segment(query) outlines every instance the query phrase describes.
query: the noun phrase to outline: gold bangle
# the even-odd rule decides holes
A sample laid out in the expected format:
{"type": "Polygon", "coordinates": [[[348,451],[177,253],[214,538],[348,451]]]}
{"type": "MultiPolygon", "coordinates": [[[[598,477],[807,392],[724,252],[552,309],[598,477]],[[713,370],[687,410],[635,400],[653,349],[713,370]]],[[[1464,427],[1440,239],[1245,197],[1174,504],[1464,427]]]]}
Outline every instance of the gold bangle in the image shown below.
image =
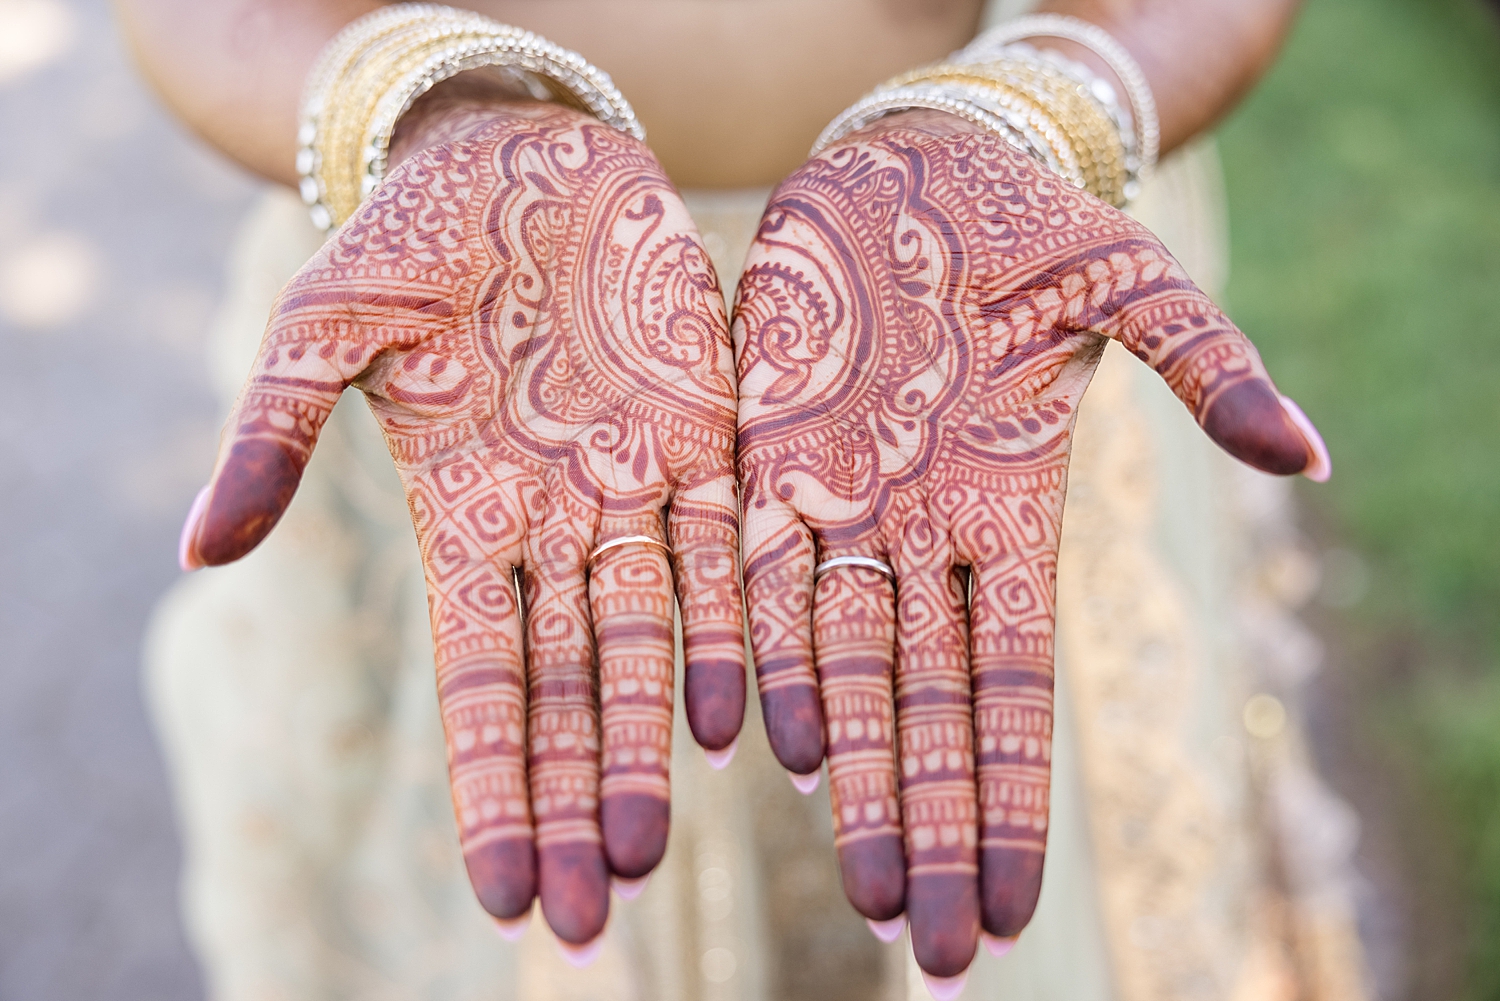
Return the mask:
{"type": "Polygon", "coordinates": [[[1088,190],[1112,204],[1122,204],[1126,178],[1124,146],[1119,129],[1104,110],[1076,83],[1046,64],[1006,61],[979,67],[976,72],[983,78],[1014,87],[1029,97],[1054,118],[1074,149],[1088,190]]]}
{"type": "Polygon", "coordinates": [[[982,64],[941,64],[905,73],[884,84],[881,88],[909,86],[918,82],[948,83],[984,92],[999,105],[1018,114],[1047,142],[1064,177],[1114,205],[1123,204],[1127,178],[1124,147],[1118,129],[1107,113],[1084,89],[1057,69],[1046,64],[1016,59],[1001,59],[982,64]]]}

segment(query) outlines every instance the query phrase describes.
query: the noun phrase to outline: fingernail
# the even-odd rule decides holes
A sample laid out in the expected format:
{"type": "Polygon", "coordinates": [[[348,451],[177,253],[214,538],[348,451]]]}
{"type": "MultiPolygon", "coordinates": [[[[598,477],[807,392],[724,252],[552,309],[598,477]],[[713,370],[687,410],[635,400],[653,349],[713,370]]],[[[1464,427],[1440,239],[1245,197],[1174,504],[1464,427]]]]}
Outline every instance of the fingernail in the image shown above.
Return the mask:
{"type": "Polygon", "coordinates": [[[179,565],[183,571],[188,572],[198,569],[202,566],[192,559],[192,549],[196,534],[210,495],[210,486],[205,486],[197,494],[184,523],[179,540],[179,565]]]}
{"type": "Polygon", "coordinates": [[[923,971],[922,975],[925,985],[936,1001],[952,1001],[962,993],[967,979],[967,971],[956,976],[950,977],[936,977],[923,971]]]}
{"type": "Polygon", "coordinates": [[[1320,483],[1327,481],[1331,475],[1331,458],[1325,443],[1316,428],[1297,404],[1287,396],[1280,396],[1280,403],[1314,454],[1313,460],[1302,474],[1312,481],[1320,483]]]}
{"type": "Polygon", "coordinates": [[[727,767],[736,753],[739,738],[737,737],[726,747],[719,750],[706,750],[705,754],[709,765],[713,770],[720,771],[727,767]]]}
{"type": "Polygon", "coordinates": [[[901,914],[894,918],[882,921],[866,918],[866,923],[872,932],[881,942],[889,944],[897,940],[905,926],[906,922],[905,914],[901,914]]]}
{"type": "Polygon", "coordinates": [[[558,939],[557,944],[562,956],[569,964],[578,969],[584,969],[593,963],[601,954],[604,944],[604,937],[602,933],[588,943],[581,945],[574,945],[558,939]]]}
{"type": "Polygon", "coordinates": [[[1013,949],[1018,940],[1018,936],[1003,938],[982,931],[981,938],[987,951],[996,958],[1003,957],[1013,949]]]}
{"type": "Polygon", "coordinates": [[[816,771],[804,775],[788,772],[789,778],[796,789],[803,795],[811,795],[819,785],[821,771],[816,771]]]}
{"type": "Polygon", "coordinates": [[[524,915],[511,919],[492,918],[497,932],[504,940],[514,943],[519,941],[524,935],[529,925],[532,911],[528,910],[524,915]]]}
{"type": "Polygon", "coordinates": [[[637,898],[645,889],[651,877],[649,873],[645,876],[634,879],[626,879],[615,876],[611,876],[611,884],[616,894],[623,900],[632,900],[637,898]]]}

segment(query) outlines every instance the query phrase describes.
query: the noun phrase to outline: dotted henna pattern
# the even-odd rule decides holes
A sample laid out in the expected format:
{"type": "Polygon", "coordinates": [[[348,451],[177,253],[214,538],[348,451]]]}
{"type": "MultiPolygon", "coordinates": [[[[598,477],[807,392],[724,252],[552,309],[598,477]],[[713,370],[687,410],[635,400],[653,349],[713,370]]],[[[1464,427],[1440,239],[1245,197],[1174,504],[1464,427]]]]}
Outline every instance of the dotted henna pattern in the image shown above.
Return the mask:
{"type": "Polygon", "coordinates": [[[1299,472],[1313,456],[1283,410],[1253,347],[1144,228],[991,137],[960,132],[938,115],[908,115],[879,124],[812,159],[773,194],[739,287],[734,326],[740,379],[739,460],[745,519],[745,578],[757,674],[772,748],[790,771],[811,773],[827,753],[837,842],[846,893],[858,911],[880,921],[907,912],[918,963],[935,976],[957,975],[970,963],[980,928],[1000,937],[1020,933],[1037,902],[1046,840],[1051,752],[1056,558],[1074,414],[1108,338],[1115,338],[1159,371],[1210,434],[1237,456],[1276,473],[1299,472]],[[870,555],[895,567],[897,584],[872,571],[846,567],[813,581],[814,563],[841,555],[870,555]]]}
{"type": "Polygon", "coordinates": [[[382,426],[406,489],[426,571],[454,801],[464,854],[480,901],[498,919],[524,914],[539,891],[547,919],[562,939],[579,944],[596,937],[608,915],[608,876],[643,877],[659,861],[666,844],[673,685],[673,586],[683,614],[688,715],[700,743],[717,750],[737,736],[743,709],[744,675],[733,464],[735,397],[727,323],[715,273],[678,196],[645,146],[574,111],[540,105],[505,115],[409,159],[295,278],[278,301],[259,359],[235,410],[205,508],[190,536],[187,560],[198,565],[235,560],[263,537],[284,510],[326,417],[347,384],[362,388],[382,426]],[[672,551],[640,543],[612,548],[585,565],[596,545],[629,534],[662,539],[672,551]]]}

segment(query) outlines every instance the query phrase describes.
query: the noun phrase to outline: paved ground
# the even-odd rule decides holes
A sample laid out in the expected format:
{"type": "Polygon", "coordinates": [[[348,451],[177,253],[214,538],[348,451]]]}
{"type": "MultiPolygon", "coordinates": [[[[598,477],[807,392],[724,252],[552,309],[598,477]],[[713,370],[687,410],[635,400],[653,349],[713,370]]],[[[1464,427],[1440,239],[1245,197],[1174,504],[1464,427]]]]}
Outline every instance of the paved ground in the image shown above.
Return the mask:
{"type": "Polygon", "coordinates": [[[0,0],[0,368],[0,621],[0,1000],[197,999],[204,990],[178,921],[175,884],[179,853],[162,765],[146,719],[139,686],[139,647],[147,611],[176,575],[174,548],[180,518],[209,469],[219,419],[206,390],[201,336],[216,297],[225,246],[254,185],[172,125],[132,73],[103,0],[0,0]]]}

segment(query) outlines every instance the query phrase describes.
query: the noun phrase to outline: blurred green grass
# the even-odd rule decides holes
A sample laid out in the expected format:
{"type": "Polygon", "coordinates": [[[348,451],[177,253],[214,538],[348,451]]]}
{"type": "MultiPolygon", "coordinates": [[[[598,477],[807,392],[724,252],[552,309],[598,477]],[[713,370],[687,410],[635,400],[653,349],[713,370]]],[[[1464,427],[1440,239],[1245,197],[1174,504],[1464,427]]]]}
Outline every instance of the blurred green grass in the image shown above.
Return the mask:
{"type": "Polygon", "coordinates": [[[1280,63],[1220,133],[1233,221],[1230,311],[1256,341],[1283,391],[1298,400],[1324,432],[1335,461],[1331,483],[1301,490],[1316,523],[1367,559],[1372,579],[1361,602],[1334,617],[1348,661],[1354,725],[1377,752],[1370,767],[1389,770],[1390,809],[1423,819],[1407,824],[1403,863],[1407,878],[1422,884],[1411,922],[1412,997],[1445,997],[1500,1000],[1500,442],[1500,73],[1500,15],[1478,0],[1310,0],[1280,63]],[[1463,953],[1462,970],[1423,969],[1454,951],[1463,953]],[[1457,950],[1423,939],[1440,933],[1460,937],[1457,950]],[[1425,915],[1447,909],[1457,917],[1429,922],[1425,915]]]}

